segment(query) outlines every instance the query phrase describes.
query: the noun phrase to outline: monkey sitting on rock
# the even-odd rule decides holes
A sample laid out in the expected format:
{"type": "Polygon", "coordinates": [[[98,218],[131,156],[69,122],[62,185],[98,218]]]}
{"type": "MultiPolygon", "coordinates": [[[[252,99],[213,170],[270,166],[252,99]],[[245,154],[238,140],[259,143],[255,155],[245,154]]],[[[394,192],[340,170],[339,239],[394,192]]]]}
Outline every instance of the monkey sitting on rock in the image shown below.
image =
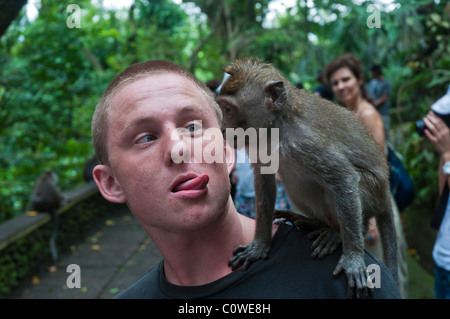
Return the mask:
{"type": "MultiPolygon", "coordinates": [[[[357,299],[367,297],[371,292],[367,285],[367,274],[364,259],[364,236],[368,229],[368,219],[374,216],[381,234],[386,264],[395,279],[397,278],[396,239],[390,197],[388,166],[383,152],[364,125],[349,111],[317,96],[296,88],[271,65],[252,58],[236,61],[224,70],[229,76],[222,84],[217,101],[223,113],[222,130],[239,127],[243,129],[279,128],[279,169],[286,191],[294,205],[310,219],[303,219],[306,224],[326,223],[326,227],[321,228],[313,245],[313,257],[323,257],[334,252],[342,241],[343,252],[333,273],[334,277],[343,271],[347,275],[349,298],[355,291],[357,299]]],[[[258,160],[253,164],[254,172],[256,215],[256,228],[254,240],[248,245],[235,248],[229,263],[233,270],[242,266],[244,271],[253,261],[268,257],[271,246],[271,228],[276,192],[275,174],[261,174],[262,162],[258,160]]],[[[245,148],[255,147],[247,143],[245,148]]]]}

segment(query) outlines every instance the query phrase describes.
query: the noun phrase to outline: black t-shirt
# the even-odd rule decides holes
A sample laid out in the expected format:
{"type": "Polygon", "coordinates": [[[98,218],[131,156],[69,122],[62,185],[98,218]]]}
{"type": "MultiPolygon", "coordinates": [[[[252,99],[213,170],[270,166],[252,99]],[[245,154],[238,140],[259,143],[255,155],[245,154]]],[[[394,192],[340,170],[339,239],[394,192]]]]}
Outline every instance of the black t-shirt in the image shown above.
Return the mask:
{"type": "MultiPolygon", "coordinates": [[[[120,299],[155,299],[178,298],[182,299],[199,298],[245,299],[257,298],[262,299],[347,298],[347,279],[343,271],[336,278],[332,274],[342,253],[341,247],[331,255],[320,260],[311,258],[311,240],[307,239],[307,232],[285,224],[280,224],[272,240],[272,249],[268,259],[256,261],[245,271],[237,270],[213,282],[199,286],[179,286],[172,284],[165,278],[162,261],[146,274],[116,297],[120,299]]],[[[373,298],[400,298],[399,292],[390,272],[384,264],[366,251],[365,259],[366,265],[376,264],[375,269],[379,269],[379,281],[372,279],[376,286],[373,290],[373,298]]]]}

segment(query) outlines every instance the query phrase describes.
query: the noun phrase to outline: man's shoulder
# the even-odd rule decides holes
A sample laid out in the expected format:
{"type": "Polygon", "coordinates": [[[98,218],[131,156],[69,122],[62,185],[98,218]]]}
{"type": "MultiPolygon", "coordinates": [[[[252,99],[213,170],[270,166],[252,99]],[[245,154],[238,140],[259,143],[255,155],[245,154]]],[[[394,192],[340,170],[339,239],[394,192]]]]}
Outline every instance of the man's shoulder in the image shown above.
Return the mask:
{"type": "Polygon", "coordinates": [[[160,291],[159,286],[159,274],[162,261],[161,262],[136,281],[131,285],[117,295],[114,299],[157,299],[164,298],[160,291]]]}
{"type": "MultiPolygon", "coordinates": [[[[333,272],[337,264],[342,253],[342,245],[332,254],[327,256],[322,259],[314,259],[311,257],[312,249],[311,251],[312,240],[308,238],[309,232],[287,225],[283,225],[281,230],[287,232],[284,238],[278,247],[274,245],[274,251],[265,264],[266,270],[265,274],[268,275],[268,280],[277,280],[276,284],[269,286],[273,289],[277,285],[282,289],[286,289],[286,292],[280,292],[281,296],[275,298],[347,298],[347,278],[344,272],[340,273],[337,277],[333,277],[333,272]]],[[[375,285],[373,298],[400,298],[398,290],[390,272],[384,264],[374,256],[366,251],[365,258],[367,269],[375,285]]]]}
{"type": "MultiPolygon", "coordinates": [[[[334,299],[347,297],[347,278],[343,272],[334,278],[333,273],[343,249],[340,247],[332,254],[322,259],[311,259],[311,248],[312,240],[308,238],[308,232],[286,224],[280,224],[272,242],[272,249],[268,259],[255,261],[245,272],[238,270],[214,282],[202,286],[184,287],[170,284],[164,276],[162,262],[125,290],[115,298],[126,299],[196,298],[231,298],[235,299],[248,298],[273,299],[301,299],[310,298],[319,299],[323,298],[334,299]]],[[[374,298],[399,298],[398,291],[388,269],[378,260],[370,254],[366,253],[365,260],[367,265],[376,265],[372,271],[380,273],[381,287],[375,286],[374,298]]]]}

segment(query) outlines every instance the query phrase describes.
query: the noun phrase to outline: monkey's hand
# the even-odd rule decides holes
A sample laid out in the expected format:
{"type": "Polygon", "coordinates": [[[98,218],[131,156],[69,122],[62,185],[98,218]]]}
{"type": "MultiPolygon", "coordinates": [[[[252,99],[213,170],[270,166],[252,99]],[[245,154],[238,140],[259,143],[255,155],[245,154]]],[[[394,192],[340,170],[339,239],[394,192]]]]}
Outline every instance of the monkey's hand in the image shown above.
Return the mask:
{"type": "Polygon", "coordinates": [[[333,273],[336,278],[343,269],[347,277],[348,285],[348,298],[351,299],[354,294],[355,289],[356,291],[356,299],[366,298],[370,295],[372,295],[372,291],[367,285],[367,274],[363,254],[355,254],[347,255],[343,254],[340,259],[333,273]]]}
{"type": "Polygon", "coordinates": [[[321,259],[328,255],[331,255],[338,247],[342,242],[340,234],[339,229],[330,227],[327,226],[311,232],[307,235],[307,238],[310,239],[317,237],[314,241],[312,245],[312,251],[311,257],[321,259]]]}
{"type": "Polygon", "coordinates": [[[236,247],[233,251],[233,257],[228,261],[228,266],[231,266],[233,271],[237,269],[242,265],[242,271],[247,270],[251,263],[260,259],[267,259],[270,251],[270,241],[268,244],[263,242],[259,240],[253,240],[249,245],[241,246],[236,247]]]}

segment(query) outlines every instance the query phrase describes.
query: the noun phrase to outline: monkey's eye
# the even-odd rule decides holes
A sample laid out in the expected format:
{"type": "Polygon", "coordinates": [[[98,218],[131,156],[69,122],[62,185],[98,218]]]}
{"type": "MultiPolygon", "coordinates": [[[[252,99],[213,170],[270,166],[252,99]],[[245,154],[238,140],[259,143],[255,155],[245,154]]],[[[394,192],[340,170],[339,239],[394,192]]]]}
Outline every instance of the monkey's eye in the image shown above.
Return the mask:
{"type": "Polygon", "coordinates": [[[231,111],[231,108],[227,106],[224,108],[224,113],[227,115],[229,115],[231,111]]]}
{"type": "Polygon", "coordinates": [[[140,144],[149,143],[157,139],[156,138],[154,135],[149,134],[147,135],[146,135],[140,138],[136,141],[136,144],[140,144]]]}

